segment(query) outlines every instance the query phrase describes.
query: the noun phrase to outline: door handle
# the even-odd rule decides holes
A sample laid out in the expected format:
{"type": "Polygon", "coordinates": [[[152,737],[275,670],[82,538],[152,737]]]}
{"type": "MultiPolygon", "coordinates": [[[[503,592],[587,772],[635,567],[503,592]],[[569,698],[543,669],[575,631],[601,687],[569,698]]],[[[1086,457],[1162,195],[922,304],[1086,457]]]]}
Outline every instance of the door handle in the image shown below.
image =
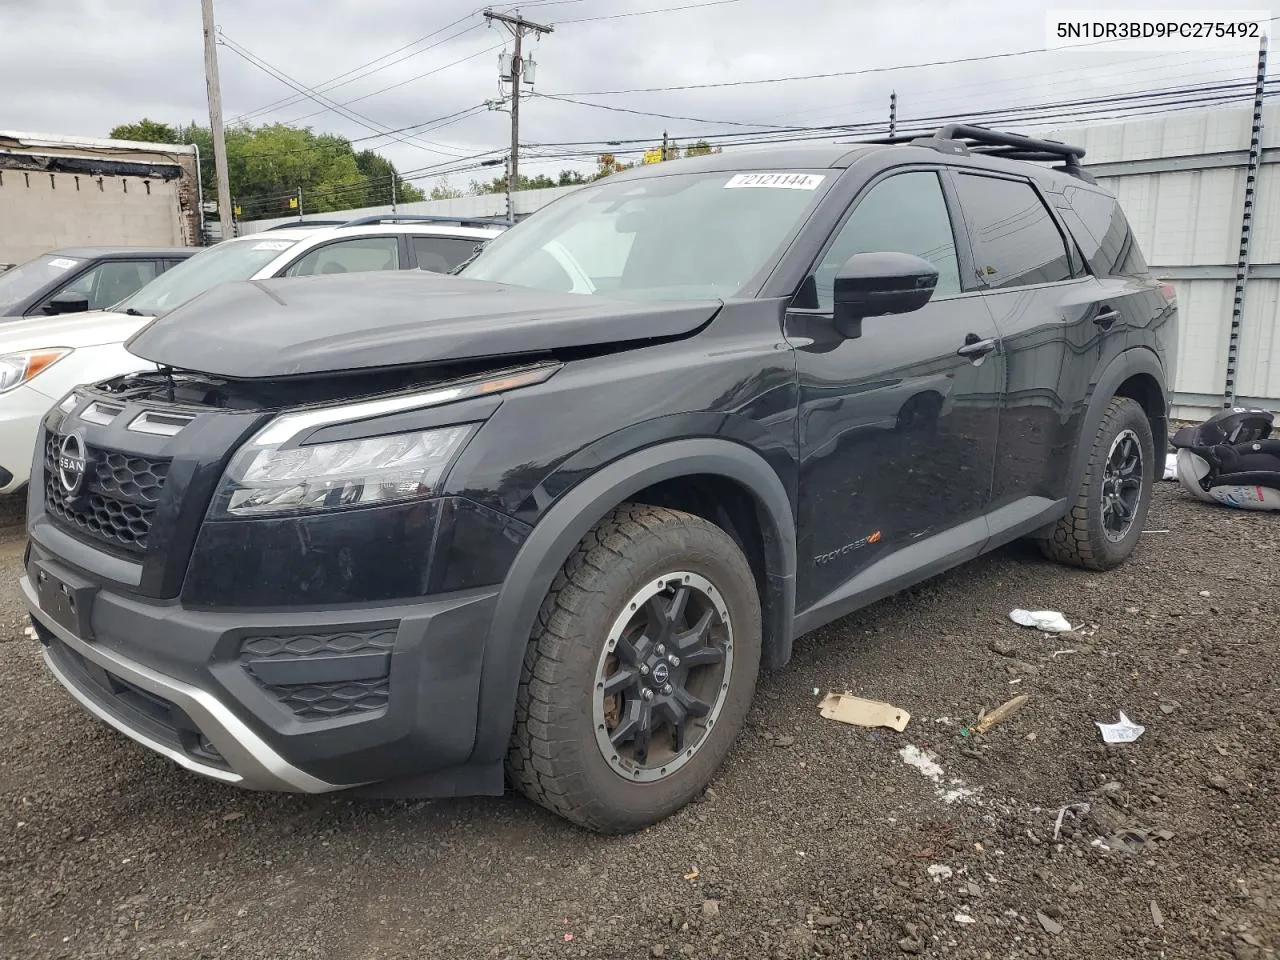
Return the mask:
{"type": "Polygon", "coordinates": [[[1092,321],[1097,325],[1105,329],[1109,328],[1114,322],[1120,318],[1119,312],[1112,308],[1104,306],[1092,321]]]}
{"type": "Polygon", "coordinates": [[[979,359],[995,351],[1000,343],[999,339],[993,338],[979,340],[973,333],[966,338],[966,343],[957,350],[957,355],[973,360],[979,359]]]}

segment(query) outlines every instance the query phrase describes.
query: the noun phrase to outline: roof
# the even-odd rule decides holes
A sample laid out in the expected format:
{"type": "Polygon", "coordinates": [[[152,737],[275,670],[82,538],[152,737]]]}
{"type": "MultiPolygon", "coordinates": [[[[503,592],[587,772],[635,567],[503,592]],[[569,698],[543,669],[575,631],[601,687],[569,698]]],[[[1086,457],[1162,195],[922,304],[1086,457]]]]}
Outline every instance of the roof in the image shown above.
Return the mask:
{"type": "Polygon", "coordinates": [[[157,152],[162,153],[195,155],[198,149],[192,145],[165,144],[98,138],[94,138],[0,130],[0,141],[9,140],[16,141],[25,146],[34,147],[85,148],[100,150],[122,150],[130,152],[157,152]]]}
{"type": "Polygon", "coordinates": [[[632,168],[626,172],[634,175],[661,174],[675,172],[725,172],[751,170],[788,170],[845,167],[867,149],[847,145],[822,144],[818,145],[790,145],[753,148],[680,159],[678,166],[658,164],[632,168]]]}
{"type": "Polygon", "coordinates": [[[67,257],[79,259],[126,259],[136,257],[183,257],[193,255],[202,248],[196,247],[157,247],[135,246],[85,246],[81,247],[68,247],[51,251],[46,255],[67,257]]]}

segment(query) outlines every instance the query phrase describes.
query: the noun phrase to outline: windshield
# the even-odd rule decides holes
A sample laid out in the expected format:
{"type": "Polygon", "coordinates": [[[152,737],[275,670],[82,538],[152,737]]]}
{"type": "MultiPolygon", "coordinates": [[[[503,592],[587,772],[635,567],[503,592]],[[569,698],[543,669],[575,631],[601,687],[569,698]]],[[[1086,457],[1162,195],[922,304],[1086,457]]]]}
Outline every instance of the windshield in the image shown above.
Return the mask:
{"type": "Polygon", "coordinates": [[[11,307],[40,290],[47,284],[68,275],[68,271],[80,265],[84,261],[73,258],[45,255],[0,273],[0,309],[11,307]]]}
{"type": "Polygon", "coordinates": [[[218,284],[249,279],[267,264],[299,241],[288,239],[247,239],[218,244],[175,266],[112,308],[117,312],[135,311],[138,315],[157,316],[172,310],[218,284]]]}
{"type": "Polygon", "coordinates": [[[460,269],[459,276],[549,290],[646,300],[723,299],[738,293],[765,265],[833,179],[829,174],[786,171],[765,173],[693,173],[600,183],[575,192],[489,242],[472,262],[460,269]]]}

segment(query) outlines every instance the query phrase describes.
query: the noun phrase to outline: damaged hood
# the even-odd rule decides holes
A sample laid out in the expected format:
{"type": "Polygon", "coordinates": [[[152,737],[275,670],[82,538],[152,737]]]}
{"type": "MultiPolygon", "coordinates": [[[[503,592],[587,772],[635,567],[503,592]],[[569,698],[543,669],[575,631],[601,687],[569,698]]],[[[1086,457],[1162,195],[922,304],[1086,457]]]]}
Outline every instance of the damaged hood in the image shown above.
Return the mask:
{"type": "Polygon", "coordinates": [[[223,377],[241,379],[285,377],[541,353],[557,349],[618,344],[690,334],[709,321],[721,307],[720,301],[628,301],[546,291],[416,271],[261,280],[220,285],[147,325],[126,344],[130,352],[154,363],[223,377]]]}

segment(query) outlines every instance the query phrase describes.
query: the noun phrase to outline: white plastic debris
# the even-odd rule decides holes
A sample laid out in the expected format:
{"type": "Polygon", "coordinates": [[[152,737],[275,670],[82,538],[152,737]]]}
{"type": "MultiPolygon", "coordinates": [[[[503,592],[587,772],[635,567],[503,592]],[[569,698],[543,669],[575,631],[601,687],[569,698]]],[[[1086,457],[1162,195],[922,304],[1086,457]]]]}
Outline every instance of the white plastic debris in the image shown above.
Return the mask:
{"type": "Polygon", "coordinates": [[[1127,743],[1135,741],[1144,733],[1146,727],[1132,722],[1123,711],[1118,711],[1119,720],[1115,723],[1107,724],[1095,722],[1101,733],[1104,743],[1127,743]]]}
{"type": "Polygon", "coordinates": [[[24,635],[31,640],[38,640],[39,637],[37,632],[33,626],[28,625],[24,630],[24,635]]]}
{"type": "Polygon", "coordinates": [[[968,914],[962,913],[957,913],[954,917],[955,922],[963,924],[971,924],[976,922],[976,918],[968,914]]]}
{"type": "Polygon", "coordinates": [[[927,869],[928,875],[936,882],[940,882],[943,880],[950,879],[953,875],[953,870],[949,866],[942,864],[931,864],[927,869]]]}
{"type": "Polygon", "coordinates": [[[1166,454],[1166,460],[1163,475],[1163,481],[1169,481],[1176,480],[1178,476],[1178,457],[1176,453],[1166,454]]]}
{"type": "Polygon", "coordinates": [[[1020,609],[1014,609],[1009,616],[1012,621],[1021,626],[1034,628],[1047,633],[1057,633],[1070,632],[1073,628],[1061,612],[1044,610],[1040,611],[1031,611],[1020,609]]]}
{"type": "Polygon", "coordinates": [[[977,791],[964,785],[963,781],[958,778],[947,778],[947,786],[943,784],[943,776],[944,772],[935,754],[909,743],[898,751],[903,761],[917,770],[935,784],[935,793],[944,803],[951,804],[959,800],[974,796],[977,791]]]}
{"type": "Polygon", "coordinates": [[[1085,814],[1089,812],[1091,808],[1089,803],[1081,803],[1066,804],[1059,809],[1055,823],[1053,834],[1053,841],[1059,840],[1062,826],[1067,813],[1076,813],[1085,814]]]}

